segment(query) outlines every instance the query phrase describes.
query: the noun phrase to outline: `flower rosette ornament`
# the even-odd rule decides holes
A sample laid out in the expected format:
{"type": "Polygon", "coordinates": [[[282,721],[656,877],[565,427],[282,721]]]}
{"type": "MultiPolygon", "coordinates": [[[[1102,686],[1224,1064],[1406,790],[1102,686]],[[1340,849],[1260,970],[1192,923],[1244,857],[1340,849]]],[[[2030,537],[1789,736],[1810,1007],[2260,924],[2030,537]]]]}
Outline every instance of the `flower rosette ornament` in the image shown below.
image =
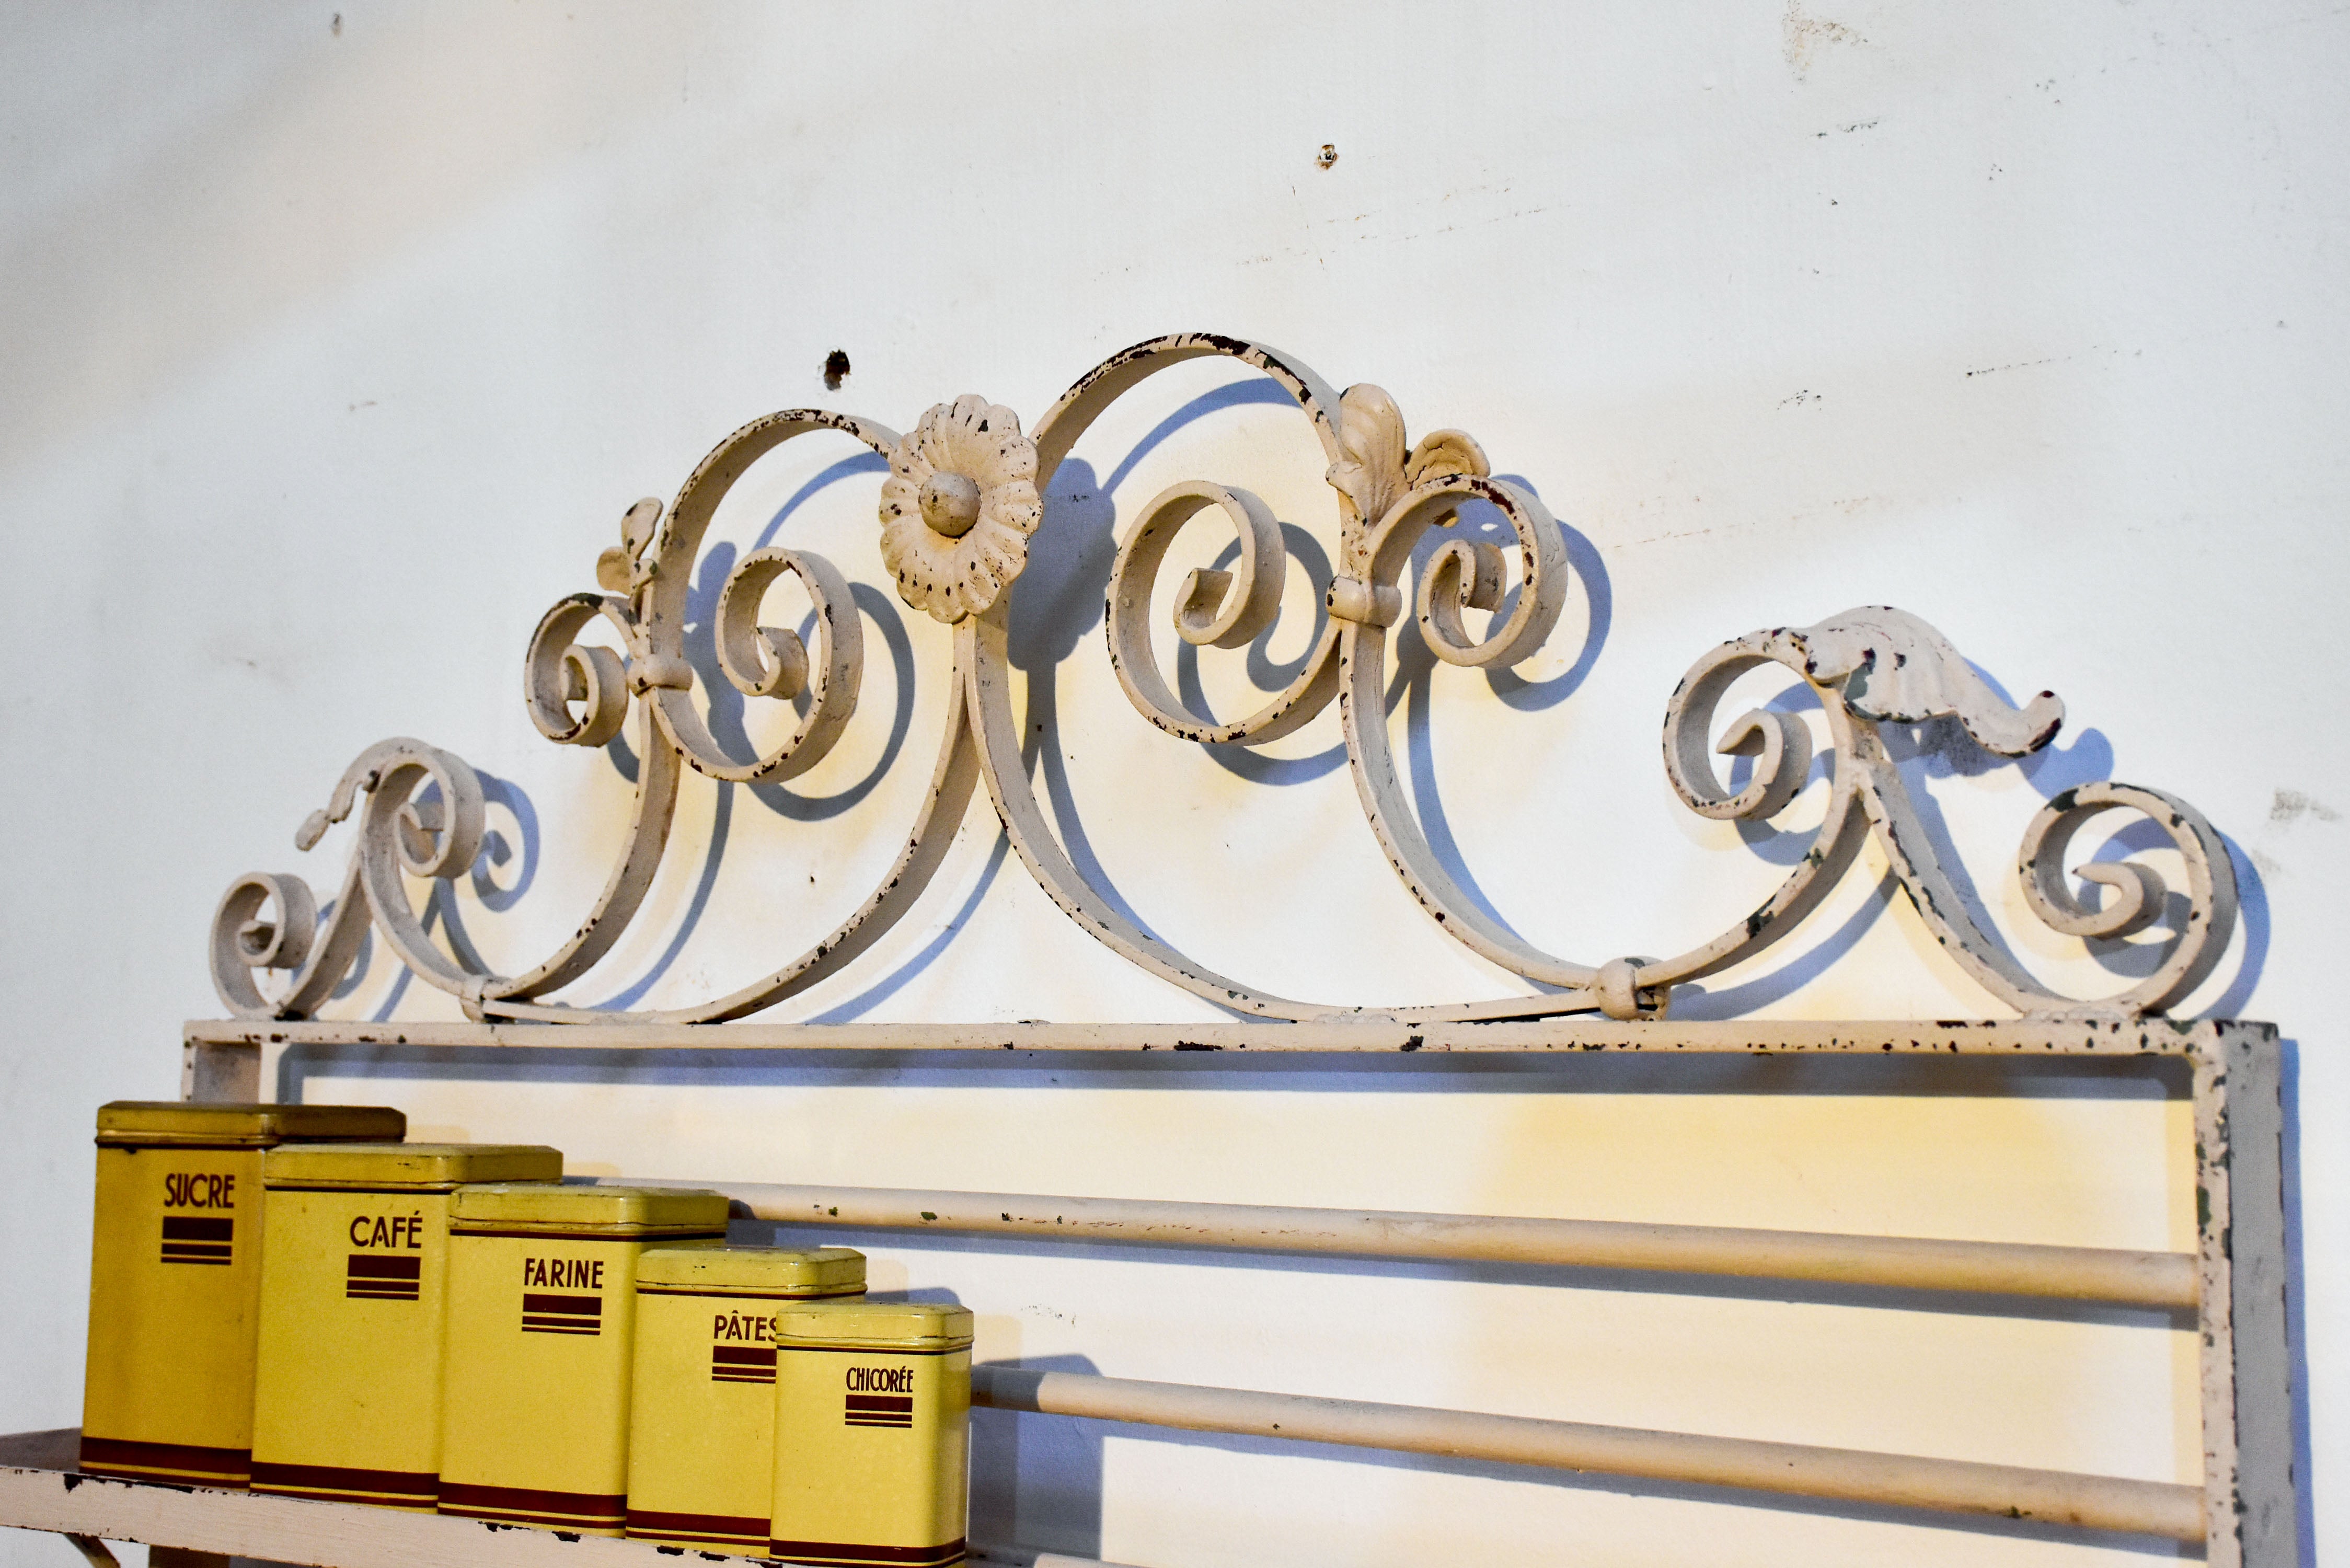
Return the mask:
{"type": "Polygon", "coordinates": [[[1035,446],[1021,431],[1016,413],[975,394],[929,410],[889,455],[890,472],[880,493],[881,551],[904,602],[949,625],[986,611],[1025,567],[1028,539],[1042,519],[1035,446]]]}

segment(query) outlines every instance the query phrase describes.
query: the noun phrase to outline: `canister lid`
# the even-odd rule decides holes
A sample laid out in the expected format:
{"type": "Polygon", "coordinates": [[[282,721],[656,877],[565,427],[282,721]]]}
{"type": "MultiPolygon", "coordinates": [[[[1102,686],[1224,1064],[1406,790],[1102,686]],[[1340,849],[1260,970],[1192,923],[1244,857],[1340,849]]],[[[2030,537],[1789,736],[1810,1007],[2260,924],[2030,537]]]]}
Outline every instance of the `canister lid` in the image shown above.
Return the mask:
{"type": "Polygon", "coordinates": [[[778,1347],[889,1348],[930,1351],[968,1348],[973,1341],[973,1315],[968,1308],[956,1304],[851,1299],[795,1305],[777,1314],[778,1347]]]}
{"type": "Polygon", "coordinates": [[[385,1106],[119,1101],[101,1106],[97,1116],[97,1143],[109,1147],[272,1147],[282,1142],[314,1141],[398,1142],[405,1136],[405,1114],[385,1106]]]}
{"type": "Polygon", "coordinates": [[[473,1144],[365,1143],[361,1144],[288,1145],[273,1149],[264,1158],[264,1183],[270,1188],[408,1188],[446,1190],[467,1182],[510,1181],[556,1182],[562,1177],[562,1154],[549,1147],[473,1144]]]}
{"type": "Polygon", "coordinates": [[[723,1235],[730,1202],[723,1194],[696,1189],[524,1182],[460,1186],[452,1195],[449,1223],[453,1233],[490,1233],[511,1231],[627,1236],[673,1234],[723,1235]]]}
{"type": "Polygon", "coordinates": [[[839,1296],[863,1292],[866,1282],[866,1255],[852,1249],[831,1247],[809,1250],[752,1246],[650,1248],[639,1257],[636,1286],[640,1293],[679,1293],[739,1294],[766,1298],[839,1296]]]}

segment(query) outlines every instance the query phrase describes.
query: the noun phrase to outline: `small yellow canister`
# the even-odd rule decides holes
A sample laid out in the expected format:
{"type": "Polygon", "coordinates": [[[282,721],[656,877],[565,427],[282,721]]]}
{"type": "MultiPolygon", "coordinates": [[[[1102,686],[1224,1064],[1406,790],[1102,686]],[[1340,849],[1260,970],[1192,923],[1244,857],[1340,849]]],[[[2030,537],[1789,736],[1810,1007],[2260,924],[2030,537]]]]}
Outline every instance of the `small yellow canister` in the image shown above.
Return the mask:
{"type": "Polygon", "coordinates": [[[639,1259],[626,1532],[633,1537],[763,1552],[769,1536],[776,1366],[776,1314],[785,1303],[862,1295],[867,1272],[864,1254],[843,1247],[805,1251],[747,1246],[647,1250],[639,1259]]]}
{"type": "Polygon", "coordinates": [[[453,1189],[465,1181],[559,1181],[562,1154],[546,1147],[435,1144],[288,1145],[270,1151],[262,1163],[269,1249],[263,1269],[254,1417],[252,1489],[259,1492],[432,1511],[437,1501],[442,1355],[447,1298],[447,1213],[453,1189]]]}
{"type": "Polygon", "coordinates": [[[625,1521],[636,1274],[639,1255],[649,1246],[723,1240],[729,1203],[721,1194],[677,1189],[496,1184],[459,1188],[450,1208],[449,1300],[439,1512],[605,1535],[621,1534],[625,1521]]]}
{"type": "Polygon", "coordinates": [[[399,1140],[405,1132],[405,1116],[391,1107],[118,1101],[99,1108],[97,1120],[98,1163],[86,1384],[79,1469],[96,1474],[242,1488],[248,1479],[264,1217],[262,1163],[265,1149],[297,1141],[399,1140]]]}
{"type": "Polygon", "coordinates": [[[769,1552],[777,1561],[799,1564],[942,1568],[965,1562],[968,1441],[972,1315],[953,1304],[850,1301],[788,1307],[777,1314],[775,1464],[769,1552]]]}

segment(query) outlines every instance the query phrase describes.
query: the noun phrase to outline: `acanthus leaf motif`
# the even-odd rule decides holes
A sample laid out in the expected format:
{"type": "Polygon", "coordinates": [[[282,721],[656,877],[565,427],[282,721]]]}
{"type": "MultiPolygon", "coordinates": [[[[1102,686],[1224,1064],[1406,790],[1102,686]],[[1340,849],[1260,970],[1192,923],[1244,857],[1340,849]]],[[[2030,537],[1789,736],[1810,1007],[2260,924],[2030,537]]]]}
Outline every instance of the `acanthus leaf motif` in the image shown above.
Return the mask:
{"type": "MultiPolygon", "coordinates": [[[[1445,429],[1429,431],[1407,452],[1407,427],[1397,403],[1385,389],[1367,382],[1349,387],[1341,396],[1336,423],[1337,442],[1343,455],[1327,468],[1326,480],[1347,498],[1360,531],[1375,526],[1404,494],[1435,480],[1455,476],[1489,477],[1492,468],[1481,445],[1464,431],[1445,429]]],[[[1450,525],[1455,514],[1448,510],[1434,520],[1437,525],[1450,525]]]]}
{"type": "Polygon", "coordinates": [[[2044,690],[2019,709],[1991,689],[1950,642],[1921,619],[1889,606],[1860,607],[1790,634],[1804,649],[1807,674],[1823,686],[1841,685],[1842,699],[1853,711],[1872,722],[1912,724],[1955,716],[1978,744],[1998,754],[2013,757],[2041,750],[2055,737],[2065,715],[2063,701],[2044,690]]]}
{"type": "Polygon", "coordinates": [[[655,535],[663,504],[657,497],[644,497],[630,505],[621,522],[621,545],[607,548],[598,555],[595,574],[598,586],[614,594],[632,594],[652,576],[655,565],[646,559],[646,552],[655,535]]]}
{"type": "Polygon", "coordinates": [[[1427,432],[1414,446],[1405,466],[1405,484],[1413,489],[1440,477],[1456,476],[1491,477],[1491,465],[1481,445],[1464,431],[1445,429],[1427,432]]]}
{"type": "Polygon", "coordinates": [[[1342,395],[1336,420],[1337,443],[1343,455],[1327,468],[1327,480],[1351,504],[1357,532],[1377,523],[1405,488],[1406,434],[1402,415],[1391,396],[1377,385],[1363,383],[1349,387],[1342,395]]]}

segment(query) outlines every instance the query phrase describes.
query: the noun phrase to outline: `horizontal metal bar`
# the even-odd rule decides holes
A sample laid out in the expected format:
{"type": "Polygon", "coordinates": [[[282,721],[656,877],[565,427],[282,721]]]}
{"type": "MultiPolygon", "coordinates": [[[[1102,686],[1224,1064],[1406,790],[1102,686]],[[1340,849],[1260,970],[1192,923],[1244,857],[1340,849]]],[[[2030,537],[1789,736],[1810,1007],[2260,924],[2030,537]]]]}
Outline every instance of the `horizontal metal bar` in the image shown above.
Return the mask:
{"type": "MultiPolygon", "coordinates": [[[[1680,1225],[795,1185],[660,1181],[724,1191],[760,1219],[798,1225],[1004,1234],[1071,1242],[1107,1242],[1371,1257],[1499,1262],[1794,1280],[2190,1308],[2199,1302],[2196,1261],[2192,1254],[1680,1225]]],[[[644,1183],[645,1179],[608,1178],[606,1184],[644,1183]]]]}
{"type": "Polygon", "coordinates": [[[556,1024],[338,1021],[191,1021],[182,1027],[185,1041],[196,1044],[353,1044],[432,1048],[530,1048],[682,1051],[760,1051],[1227,1053],[1235,1057],[1298,1053],[1429,1053],[1731,1054],[1826,1054],[1853,1055],[2134,1058],[2189,1056],[2244,1032],[2273,1036],[2272,1024],[2162,1020],[1859,1021],[1632,1021],[1575,1017],[1507,1023],[1417,1023],[1408,1017],[1369,1016],[1340,1022],[903,1023],[556,1024]]]}
{"type": "Polygon", "coordinates": [[[1523,1417],[983,1366],[972,1369],[975,1406],[1205,1431],[1379,1449],[1916,1509],[1999,1516],[2200,1542],[2204,1538],[2204,1502],[2200,1487],[1837,1449],[1689,1435],[1523,1417]]]}

